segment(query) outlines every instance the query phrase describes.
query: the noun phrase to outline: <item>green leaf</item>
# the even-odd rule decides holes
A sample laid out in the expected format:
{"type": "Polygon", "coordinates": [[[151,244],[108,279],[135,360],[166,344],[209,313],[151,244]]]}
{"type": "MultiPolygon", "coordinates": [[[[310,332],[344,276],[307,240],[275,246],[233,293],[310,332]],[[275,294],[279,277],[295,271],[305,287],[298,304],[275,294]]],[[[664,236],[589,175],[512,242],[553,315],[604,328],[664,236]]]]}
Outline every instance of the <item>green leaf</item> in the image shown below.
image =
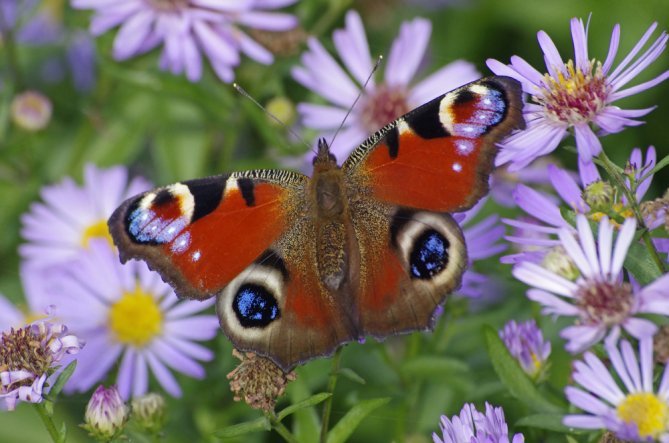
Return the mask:
{"type": "Polygon", "coordinates": [[[526,416],[519,420],[515,424],[516,427],[521,426],[534,428],[563,433],[567,433],[572,432],[570,428],[562,424],[562,421],[564,416],[560,414],[536,414],[534,415],[526,416]]]}
{"type": "Polygon", "coordinates": [[[453,358],[428,356],[422,356],[410,360],[403,364],[400,369],[404,376],[408,377],[427,378],[442,377],[449,374],[467,372],[469,369],[468,365],[461,361],[453,358]]]}
{"type": "Polygon", "coordinates": [[[639,243],[633,242],[630,246],[624,262],[624,266],[636,279],[641,285],[646,285],[654,281],[662,275],[656,264],[653,260],[645,245],[639,243]]]}
{"type": "Polygon", "coordinates": [[[500,379],[514,397],[523,403],[531,410],[536,412],[555,413],[559,413],[561,408],[545,399],[515,359],[509,352],[500,338],[496,330],[489,326],[485,326],[484,331],[487,348],[492,364],[500,379]]]}
{"type": "Polygon", "coordinates": [[[363,378],[350,368],[343,368],[339,369],[338,374],[339,374],[353,382],[364,385],[366,382],[364,378],[363,378]]]}
{"type": "Polygon", "coordinates": [[[236,437],[254,432],[263,431],[268,431],[272,428],[268,419],[263,416],[255,420],[234,425],[216,431],[212,434],[218,438],[229,438],[236,437]]]}
{"type": "Polygon", "coordinates": [[[277,415],[277,419],[280,421],[289,415],[293,414],[295,412],[318,404],[330,397],[333,394],[329,393],[318,393],[306,399],[287,407],[281,411],[277,415]]]}
{"type": "Polygon", "coordinates": [[[66,366],[64,370],[59,374],[58,378],[54,381],[53,386],[49,392],[49,397],[55,400],[55,399],[60,393],[68,380],[69,380],[76,368],[77,360],[73,360],[70,364],[66,366]]]}
{"type": "Polygon", "coordinates": [[[356,405],[345,414],[329,432],[327,438],[327,443],[342,443],[346,441],[365,417],[375,410],[389,402],[391,398],[385,397],[387,398],[381,398],[362,401],[356,405]]]}

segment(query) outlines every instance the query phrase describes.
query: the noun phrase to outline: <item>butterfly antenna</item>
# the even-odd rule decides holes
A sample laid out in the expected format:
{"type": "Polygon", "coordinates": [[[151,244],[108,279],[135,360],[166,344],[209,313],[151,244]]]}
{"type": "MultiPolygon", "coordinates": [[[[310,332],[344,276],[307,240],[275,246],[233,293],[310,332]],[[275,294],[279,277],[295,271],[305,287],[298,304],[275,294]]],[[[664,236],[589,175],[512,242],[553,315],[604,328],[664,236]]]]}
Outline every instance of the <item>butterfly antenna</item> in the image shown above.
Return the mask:
{"type": "Polygon", "coordinates": [[[364,83],[352,105],[349,108],[340,125],[333,136],[328,146],[332,146],[338,134],[343,127],[347,119],[351,113],[353,109],[363,94],[369,82],[374,74],[378,69],[380,65],[383,60],[383,56],[379,55],[376,62],[367,78],[364,83]]]}
{"type": "Polygon", "coordinates": [[[259,108],[268,116],[291,134],[294,138],[298,140],[311,150],[313,150],[311,146],[298,134],[291,128],[287,126],[284,122],[275,115],[268,110],[262,105],[257,101],[237,83],[233,83],[232,86],[243,96],[248,99],[259,108]]]}

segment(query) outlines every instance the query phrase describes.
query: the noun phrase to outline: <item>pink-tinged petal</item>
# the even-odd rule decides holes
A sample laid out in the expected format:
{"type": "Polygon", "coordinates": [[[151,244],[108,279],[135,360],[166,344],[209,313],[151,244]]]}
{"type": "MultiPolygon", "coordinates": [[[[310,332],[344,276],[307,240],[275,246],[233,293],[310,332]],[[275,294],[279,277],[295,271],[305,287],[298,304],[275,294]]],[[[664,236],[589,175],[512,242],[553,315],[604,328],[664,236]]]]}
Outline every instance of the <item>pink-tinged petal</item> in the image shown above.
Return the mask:
{"type": "Polygon", "coordinates": [[[359,145],[370,135],[362,128],[356,125],[339,131],[335,138],[332,139],[330,144],[331,148],[331,153],[337,157],[335,158],[343,159],[347,158],[351,151],[359,145]]]}
{"type": "Polygon", "coordinates": [[[612,73],[607,77],[610,79],[615,79],[627,66],[634,58],[648,40],[654,31],[657,27],[657,22],[654,22],[648,29],[634,47],[612,73]]]}
{"type": "Polygon", "coordinates": [[[530,128],[506,139],[504,143],[498,145],[503,148],[496,160],[496,165],[500,165],[507,162],[512,162],[507,169],[511,172],[515,172],[527,166],[538,157],[549,153],[556,149],[560,142],[567,134],[566,126],[564,127],[552,125],[544,120],[533,128],[530,128]]]}
{"type": "Polygon", "coordinates": [[[148,370],[145,354],[142,352],[137,352],[133,370],[132,391],[132,397],[138,397],[144,395],[148,390],[149,379],[148,370]]]}
{"type": "Polygon", "coordinates": [[[256,0],[190,0],[191,3],[204,8],[208,8],[224,12],[243,12],[255,6],[257,2],[256,0]]]}
{"type": "Polygon", "coordinates": [[[183,319],[169,321],[164,326],[164,333],[170,336],[193,340],[208,340],[214,337],[217,333],[218,321],[216,316],[197,316],[183,319]]]}
{"type": "Polygon", "coordinates": [[[125,60],[135,55],[138,49],[151,30],[154,19],[154,13],[147,11],[140,11],[122,25],[114,41],[113,53],[116,60],[125,60]]]}
{"type": "Polygon", "coordinates": [[[581,272],[582,276],[590,277],[596,275],[596,270],[591,265],[580,245],[575,238],[571,230],[563,228],[558,234],[558,235],[563,246],[569,256],[574,262],[581,272]]]}
{"type": "Polygon", "coordinates": [[[617,343],[613,343],[605,342],[605,348],[607,353],[616,372],[625,386],[627,391],[632,392],[635,390],[633,381],[628,372],[623,361],[623,359],[616,344],[617,343]]]}
{"type": "Polygon", "coordinates": [[[452,62],[430,75],[413,86],[409,94],[408,101],[411,105],[417,107],[444,93],[444,91],[448,91],[475,80],[481,77],[480,73],[476,69],[472,63],[462,60],[457,60],[452,62]]]}
{"type": "Polygon", "coordinates": [[[669,70],[668,70],[653,79],[632,87],[628,88],[624,90],[620,90],[613,93],[609,96],[609,104],[617,100],[633,95],[651,88],[663,82],[669,78],[669,70]]]}
{"type": "Polygon", "coordinates": [[[585,187],[594,182],[602,179],[598,171],[597,167],[594,163],[590,161],[586,161],[579,157],[578,162],[578,168],[581,181],[585,187]]]}
{"type": "Polygon", "coordinates": [[[645,313],[654,313],[662,315],[666,315],[669,310],[669,274],[665,274],[657,279],[649,285],[641,289],[637,296],[639,300],[639,305],[638,312],[645,313]]]}
{"type": "Polygon", "coordinates": [[[25,321],[24,315],[7,299],[4,296],[0,295],[0,331],[6,331],[13,327],[13,328],[22,327],[25,321]]]}
{"type": "Polygon", "coordinates": [[[193,378],[200,379],[204,377],[205,373],[203,367],[191,358],[179,352],[175,349],[169,346],[163,340],[156,340],[152,345],[152,352],[157,356],[168,366],[176,371],[180,372],[193,378]]]}
{"type": "Polygon", "coordinates": [[[205,361],[211,361],[215,354],[207,348],[196,343],[168,336],[164,338],[167,344],[173,347],[184,354],[195,359],[205,361]]]}
{"type": "Polygon", "coordinates": [[[611,266],[613,243],[613,226],[606,217],[602,219],[599,225],[598,240],[598,254],[601,268],[601,272],[604,277],[610,281],[611,280],[615,279],[615,275],[612,274],[611,270],[612,270],[611,266]]]}
{"type": "Polygon", "coordinates": [[[587,387],[588,390],[612,404],[617,404],[626,397],[615,381],[606,366],[595,356],[591,352],[587,352],[584,356],[584,361],[578,361],[574,362],[575,371],[573,375],[574,380],[582,386],[587,387]]]}
{"type": "Polygon", "coordinates": [[[578,388],[570,386],[565,388],[565,394],[570,403],[585,411],[595,415],[604,415],[611,410],[611,407],[592,395],[578,388]]]}
{"type": "Polygon", "coordinates": [[[137,355],[133,348],[128,348],[123,357],[119,369],[116,381],[121,397],[128,400],[130,398],[133,385],[134,372],[135,362],[137,355]]]}
{"type": "Polygon", "coordinates": [[[147,352],[146,359],[153,373],[164,390],[174,397],[181,397],[182,392],[176,380],[169,370],[165,367],[163,363],[158,360],[157,357],[150,353],[147,352]]]}
{"type": "Polygon", "coordinates": [[[540,72],[526,61],[526,60],[516,55],[513,55],[510,60],[512,68],[514,69],[531,83],[531,87],[526,90],[525,88],[522,90],[536,96],[538,94],[543,95],[541,91],[545,84],[544,74],[540,72]]]}
{"type": "Polygon", "coordinates": [[[587,212],[588,208],[582,197],[582,190],[568,172],[559,168],[552,164],[547,166],[549,179],[553,187],[564,201],[574,209],[580,212],[587,212]]]}
{"type": "Polygon", "coordinates": [[[631,317],[624,321],[623,326],[624,328],[629,334],[638,339],[651,336],[651,337],[658,331],[658,327],[651,321],[646,319],[631,317]]]}
{"type": "MultiPolygon", "coordinates": [[[[215,297],[204,301],[183,301],[177,304],[174,308],[167,310],[163,309],[165,319],[169,320],[173,320],[189,316],[196,313],[206,310],[215,304],[215,297]]],[[[170,300],[178,300],[178,298],[174,296],[169,296],[170,300]]]]}
{"type": "Polygon", "coordinates": [[[193,38],[189,35],[183,37],[181,42],[184,60],[186,68],[186,76],[189,81],[194,82],[199,81],[202,75],[202,62],[199,50],[193,38]]]}
{"type": "Polygon", "coordinates": [[[343,121],[348,111],[344,109],[330,106],[310,103],[299,103],[297,106],[297,112],[301,115],[304,125],[314,129],[322,130],[337,129],[343,121]]]}
{"type": "Polygon", "coordinates": [[[638,361],[635,353],[629,341],[623,340],[620,346],[624,364],[632,382],[634,389],[631,389],[630,392],[638,392],[642,391],[641,375],[638,361]]]}
{"type": "Polygon", "coordinates": [[[235,65],[239,63],[239,54],[233,41],[227,38],[224,34],[218,33],[208,25],[196,21],[193,25],[193,30],[205,53],[212,63],[222,63],[225,65],[235,65]]]}
{"type": "Polygon", "coordinates": [[[253,3],[254,7],[261,9],[275,9],[280,8],[294,4],[298,1],[296,0],[255,0],[253,3]]]}
{"type": "Polygon", "coordinates": [[[627,218],[623,223],[616,240],[611,267],[611,271],[612,275],[619,275],[622,271],[624,261],[636,231],[636,219],[632,218],[627,218]]]}
{"type": "Polygon", "coordinates": [[[582,429],[606,429],[606,424],[603,418],[598,416],[573,414],[565,416],[562,423],[566,426],[582,429]]]}
{"type": "Polygon", "coordinates": [[[577,316],[580,312],[578,308],[554,295],[542,290],[535,289],[527,290],[527,297],[531,300],[541,304],[542,306],[542,313],[548,315],[571,316],[577,316]]]}
{"type": "Polygon", "coordinates": [[[548,196],[520,183],[514,191],[514,199],[517,205],[530,215],[552,226],[564,226],[566,223],[563,218],[556,203],[550,200],[548,196]]]}
{"type": "Polygon", "coordinates": [[[665,363],[665,367],[660,384],[658,388],[658,394],[662,396],[665,400],[669,402],[669,364],[665,363]]]}
{"type": "MultiPolygon", "coordinates": [[[[641,165],[641,150],[637,148],[632,153],[638,152],[638,159],[637,168],[639,171],[636,177],[638,179],[647,174],[655,166],[657,157],[654,146],[649,146],[647,151],[645,164],[641,165]]],[[[649,188],[652,181],[653,176],[652,174],[637,185],[636,196],[638,202],[640,202],[649,188]]]]}
{"type": "Polygon", "coordinates": [[[432,28],[429,20],[417,18],[410,22],[405,22],[401,25],[398,37],[394,41],[389,54],[387,67],[385,71],[385,79],[387,84],[397,86],[408,85],[415,74],[426,52],[432,28]]]}
{"type": "Polygon", "coordinates": [[[570,353],[575,354],[585,351],[604,337],[606,333],[606,327],[588,326],[572,326],[566,328],[561,331],[560,336],[568,341],[564,348],[570,353]]]}
{"type": "Polygon", "coordinates": [[[556,294],[571,298],[578,288],[576,284],[565,278],[545,269],[537,264],[524,262],[515,267],[512,272],[515,277],[520,280],[529,285],[552,292],[556,294]]]}
{"type": "MultiPolygon", "coordinates": [[[[586,216],[578,213],[577,218],[577,228],[579,235],[579,240],[582,250],[587,258],[591,271],[591,275],[601,275],[601,271],[600,264],[598,259],[596,246],[593,233],[591,229],[586,216]]],[[[608,218],[605,216],[599,224],[609,223],[608,218]]]]}
{"type": "Polygon", "coordinates": [[[557,78],[558,72],[563,73],[565,69],[563,60],[562,59],[557,48],[548,34],[543,31],[539,31],[537,34],[537,39],[544,55],[546,66],[548,71],[552,77],[557,78]]]}
{"type": "Polygon", "coordinates": [[[241,51],[254,60],[263,64],[270,64],[273,62],[274,58],[271,52],[255,41],[247,35],[241,32],[238,32],[237,36],[240,46],[241,51]]]}
{"type": "Polygon", "coordinates": [[[527,79],[524,75],[520,73],[515,69],[509,66],[494,59],[487,59],[486,64],[488,67],[494,74],[499,75],[507,76],[513,78],[521,83],[524,92],[532,94],[536,91],[536,85],[531,81],[527,79]]]}
{"type": "Polygon", "coordinates": [[[620,25],[616,24],[613,29],[610,42],[609,50],[606,58],[602,66],[602,72],[606,75],[610,69],[613,63],[618,50],[620,38],[620,25]]]}
{"type": "Polygon", "coordinates": [[[590,127],[586,124],[574,125],[574,134],[576,141],[577,148],[580,158],[587,162],[594,156],[598,155],[602,149],[601,143],[590,127]]]}
{"type": "Polygon", "coordinates": [[[641,369],[642,381],[642,389],[646,392],[653,392],[653,368],[654,364],[653,359],[653,340],[652,335],[648,335],[639,340],[639,357],[641,369]]]}
{"type": "Polygon", "coordinates": [[[346,25],[345,29],[337,30],[333,33],[333,41],[338,53],[346,67],[361,86],[370,75],[372,71],[372,65],[370,52],[363,24],[359,14],[351,10],[346,15],[345,21],[346,25]]]}
{"type": "Polygon", "coordinates": [[[587,39],[584,25],[582,19],[578,18],[571,18],[570,24],[574,50],[575,60],[575,64],[577,68],[586,73],[590,68],[590,61],[588,57],[587,44],[587,39]]]}
{"type": "MultiPolygon", "coordinates": [[[[601,129],[601,134],[610,134],[619,132],[628,126],[638,126],[644,124],[644,122],[631,119],[629,115],[625,115],[626,111],[612,106],[608,106],[595,117],[594,121],[601,129]]],[[[646,111],[644,115],[650,112],[656,108],[655,106],[643,110],[646,111]]]]}
{"type": "Polygon", "coordinates": [[[270,31],[284,31],[292,29],[296,26],[298,22],[296,17],[290,14],[271,12],[249,11],[242,14],[237,17],[237,22],[252,28],[270,31]]]}
{"type": "Polygon", "coordinates": [[[658,58],[666,48],[667,40],[669,40],[669,36],[664,31],[659,38],[634,62],[626,69],[620,73],[617,77],[613,77],[609,79],[609,83],[614,91],[618,90],[638,75],[658,58]]]}
{"type": "Polygon", "coordinates": [[[98,14],[94,15],[89,26],[90,33],[94,36],[100,36],[111,29],[124,23],[128,18],[130,16],[136,12],[136,8],[122,13],[117,12],[106,14],[98,14]]]}

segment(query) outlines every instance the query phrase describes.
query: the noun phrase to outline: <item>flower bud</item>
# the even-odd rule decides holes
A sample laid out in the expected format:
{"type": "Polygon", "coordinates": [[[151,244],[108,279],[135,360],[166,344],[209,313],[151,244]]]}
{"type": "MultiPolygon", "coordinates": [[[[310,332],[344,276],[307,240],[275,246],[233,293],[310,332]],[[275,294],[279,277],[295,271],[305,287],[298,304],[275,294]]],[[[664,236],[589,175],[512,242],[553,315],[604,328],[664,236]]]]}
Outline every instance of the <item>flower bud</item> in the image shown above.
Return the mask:
{"type": "Polygon", "coordinates": [[[580,275],[580,271],[571,258],[561,246],[551,248],[544,257],[541,264],[544,268],[572,281],[575,281],[580,275]]]}
{"type": "Polygon", "coordinates": [[[166,420],[166,406],[164,398],[160,395],[156,393],[150,393],[133,399],[131,403],[132,417],[136,424],[143,430],[152,434],[156,434],[161,431],[165,424],[166,420]]]}
{"type": "Polygon", "coordinates": [[[584,191],[584,200],[589,205],[592,212],[596,212],[600,211],[606,213],[613,205],[615,197],[615,189],[606,181],[597,180],[586,187],[584,191]]]}
{"type": "Polygon", "coordinates": [[[296,118],[296,111],[294,103],[286,97],[281,96],[277,96],[268,101],[266,105],[266,108],[269,113],[275,116],[288,127],[294,123],[296,118]]]}
{"type": "Polygon", "coordinates": [[[10,110],[12,119],[15,124],[21,128],[28,131],[38,131],[45,128],[48,124],[51,118],[52,112],[52,105],[49,99],[44,95],[36,91],[26,91],[15,96],[12,100],[10,110]]]}
{"type": "Polygon", "coordinates": [[[115,384],[108,389],[100,384],[93,394],[86,408],[85,415],[85,424],[80,426],[87,430],[94,439],[107,442],[119,436],[126,424],[129,411],[122,398],[115,384]]]}

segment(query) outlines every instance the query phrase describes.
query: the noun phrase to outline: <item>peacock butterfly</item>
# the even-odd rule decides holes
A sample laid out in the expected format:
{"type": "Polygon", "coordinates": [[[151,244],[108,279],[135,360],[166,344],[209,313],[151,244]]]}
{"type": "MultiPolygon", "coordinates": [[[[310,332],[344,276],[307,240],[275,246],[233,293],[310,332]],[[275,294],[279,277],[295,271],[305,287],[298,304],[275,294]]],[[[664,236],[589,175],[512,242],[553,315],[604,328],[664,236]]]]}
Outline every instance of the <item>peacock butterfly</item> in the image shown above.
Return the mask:
{"type": "Polygon", "coordinates": [[[127,200],[109,218],[109,228],[123,262],[131,258],[144,259],[181,297],[200,300],[215,296],[221,327],[237,349],[265,355],[286,371],[310,359],[330,354],[340,345],[369,335],[379,338],[433,327],[435,312],[447,295],[458,287],[468,259],[462,231],[449,213],[467,210],[486,194],[498,141],[515,128],[523,128],[521,86],[514,78],[496,76],[475,81],[430,101],[385,126],[354,150],[340,168],[325,141],[320,139],[311,177],[284,170],[253,170],[181,182],[144,193],[127,200]]]}

